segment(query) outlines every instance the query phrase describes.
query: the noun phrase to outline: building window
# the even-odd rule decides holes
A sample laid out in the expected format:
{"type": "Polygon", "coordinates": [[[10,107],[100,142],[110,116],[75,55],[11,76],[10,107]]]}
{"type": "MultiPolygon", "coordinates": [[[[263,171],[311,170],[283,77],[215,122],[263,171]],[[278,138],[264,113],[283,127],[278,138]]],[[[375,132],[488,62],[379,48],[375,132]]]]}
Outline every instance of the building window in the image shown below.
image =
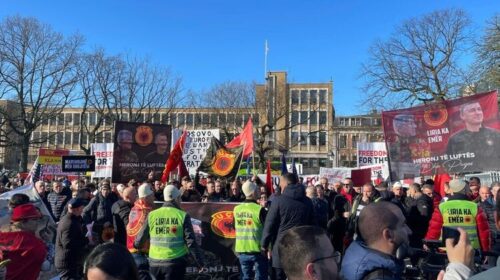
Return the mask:
{"type": "Polygon", "coordinates": [[[194,116],[194,121],[195,125],[200,125],[202,121],[201,115],[200,113],[196,113],[194,116]]]}
{"type": "Polygon", "coordinates": [[[204,125],[208,125],[210,122],[209,118],[209,114],[202,114],[202,124],[204,125]]]}
{"type": "Polygon", "coordinates": [[[303,168],[309,168],[310,164],[309,166],[309,158],[304,158],[300,160],[300,164],[301,162],[303,166],[303,168]]]}
{"type": "Polygon", "coordinates": [[[299,91],[297,90],[292,90],[291,93],[291,101],[293,105],[295,105],[299,104],[299,91]]]}
{"type": "Polygon", "coordinates": [[[235,125],[238,127],[242,126],[242,121],[243,119],[241,114],[236,114],[235,119],[235,125]]]}
{"type": "Polygon", "coordinates": [[[95,113],[89,113],[89,125],[91,126],[95,126],[96,124],[97,114],[95,113]]]}
{"type": "Polygon", "coordinates": [[[226,115],[224,114],[219,114],[219,126],[224,127],[222,126],[226,126],[226,115]]]}
{"type": "Polygon", "coordinates": [[[345,118],[340,118],[340,126],[346,126],[346,122],[347,123],[345,118]]]}
{"type": "Polygon", "coordinates": [[[60,125],[64,125],[64,114],[58,114],[58,120],[57,124],[60,125]]]}
{"type": "Polygon", "coordinates": [[[212,127],[216,127],[217,125],[217,114],[211,114],[210,117],[210,123],[212,127]]]}
{"type": "Polygon", "coordinates": [[[235,118],[234,114],[233,113],[229,113],[227,116],[227,125],[232,126],[234,126],[235,118]]]}
{"type": "Polygon", "coordinates": [[[193,114],[191,113],[187,113],[186,116],[186,124],[189,125],[189,126],[193,124],[193,114]]]}
{"type": "Polygon", "coordinates": [[[103,134],[101,131],[100,133],[96,133],[95,136],[95,142],[98,143],[102,143],[103,141],[103,134]]]}
{"type": "Polygon", "coordinates": [[[306,111],[301,111],[300,114],[300,123],[303,124],[307,124],[308,114],[308,112],[306,111]]]}
{"type": "Polygon", "coordinates": [[[306,132],[301,132],[300,135],[300,141],[301,145],[307,145],[308,133],[306,132]]]}
{"type": "Polygon", "coordinates": [[[352,146],[350,147],[354,148],[357,148],[357,144],[359,140],[359,136],[356,135],[352,135],[351,142],[352,142],[352,146]]]}
{"type": "Polygon", "coordinates": [[[51,115],[49,119],[49,123],[51,126],[55,126],[56,124],[56,117],[55,115],[51,115]]]}
{"type": "Polygon", "coordinates": [[[57,134],[56,145],[61,145],[61,147],[64,143],[64,133],[62,132],[57,132],[57,134]]]}
{"type": "Polygon", "coordinates": [[[65,133],[64,137],[64,141],[65,145],[71,145],[71,132],[65,132],[64,135],[65,133]]]}
{"type": "Polygon", "coordinates": [[[314,105],[317,104],[317,90],[310,90],[310,103],[314,105]]]}
{"type": "Polygon", "coordinates": [[[342,135],[340,136],[339,137],[339,148],[346,148],[347,146],[347,137],[346,135],[342,135]]]}
{"type": "Polygon", "coordinates": [[[42,125],[47,125],[49,124],[49,120],[46,114],[42,114],[41,117],[42,121],[42,125]]]}
{"type": "Polygon", "coordinates": [[[356,118],[355,121],[355,126],[361,126],[362,122],[361,120],[363,119],[359,118],[356,118]]]}
{"type": "Polygon", "coordinates": [[[153,118],[152,122],[156,124],[159,124],[160,122],[160,115],[159,113],[155,113],[153,114],[153,118]]]}
{"type": "Polygon", "coordinates": [[[320,132],[319,133],[319,145],[321,146],[325,146],[326,144],[326,132],[324,131],[320,132]]]}
{"type": "Polygon", "coordinates": [[[310,133],[309,137],[310,145],[312,146],[316,146],[317,144],[317,139],[318,137],[316,132],[312,132],[314,133],[310,133]]]}
{"type": "Polygon", "coordinates": [[[310,123],[311,125],[315,124],[313,125],[317,124],[318,112],[314,111],[311,111],[310,114],[310,123]]]}
{"type": "Polygon", "coordinates": [[[316,168],[319,167],[319,160],[316,158],[312,158],[311,161],[311,166],[312,168],[316,168]]]}
{"type": "Polygon", "coordinates": [[[66,113],[65,116],[65,123],[72,123],[72,118],[73,114],[71,113],[66,113]]]}
{"type": "Polygon", "coordinates": [[[291,125],[293,126],[298,124],[299,122],[299,112],[295,111],[292,111],[291,121],[291,125]]]}
{"type": "Polygon", "coordinates": [[[46,132],[42,132],[41,134],[41,138],[40,141],[43,146],[44,143],[45,145],[48,139],[48,133],[46,132]]]}
{"type": "Polygon", "coordinates": [[[297,132],[291,132],[291,144],[292,146],[296,146],[298,144],[299,138],[299,133],[297,132]]]}
{"type": "Polygon", "coordinates": [[[168,123],[168,119],[169,117],[167,113],[162,113],[161,116],[161,124],[166,124],[168,123]]]}
{"type": "Polygon", "coordinates": [[[319,90],[319,103],[322,104],[326,104],[326,102],[327,90],[319,90]]]}
{"type": "Polygon", "coordinates": [[[300,92],[301,100],[301,104],[308,104],[308,91],[306,90],[301,90],[300,92]]]}
{"type": "Polygon", "coordinates": [[[73,132],[73,145],[79,145],[80,143],[79,132],[73,132]]]}
{"type": "Polygon", "coordinates": [[[175,114],[170,114],[170,122],[169,124],[175,127],[177,123],[177,114],[173,113],[175,114]]]}
{"type": "Polygon", "coordinates": [[[319,160],[319,167],[326,167],[327,165],[327,159],[321,158],[319,160]]]}
{"type": "Polygon", "coordinates": [[[184,126],[185,122],[185,117],[184,113],[180,113],[177,115],[178,119],[178,126],[184,126]]]}
{"type": "Polygon", "coordinates": [[[320,111],[319,114],[319,124],[326,124],[327,120],[327,112],[325,111],[320,111]]]}

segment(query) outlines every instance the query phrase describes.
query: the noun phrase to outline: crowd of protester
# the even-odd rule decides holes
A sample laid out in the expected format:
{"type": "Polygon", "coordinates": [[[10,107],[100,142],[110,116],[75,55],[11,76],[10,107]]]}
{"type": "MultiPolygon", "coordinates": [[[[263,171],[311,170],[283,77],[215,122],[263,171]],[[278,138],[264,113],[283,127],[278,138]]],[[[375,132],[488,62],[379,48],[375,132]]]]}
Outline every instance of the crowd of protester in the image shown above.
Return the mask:
{"type": "MultiPolygon", "coordinates": [[[[235,210],[236,245],[235,251],[239,257],[243,279],[354,279],[401,279],[406,265],[417,265],[417,257],[405,255],[406,264],[395,255],[403,247],[425,250],[430,250],[423,240],[440,238],[443,226],[450,226],[446,220],[450,205],[465,205],[472,210],[473,228],[459,224],[461,237],[457,244],[446,243],[449,263],[443,279],[468,279],[478,267],[496,269],[497,257],[490,252],[499,252],[500,246],[498,191],[500,183],[496,182],[490,186],[482,185],[478,177],[472,177],[467,181],[458,178],[446,183],[444,198],[439,195],[432,179],[404,187],[399,181],[389,186],[386,182],[375,186],[370,183],[355,185],[350,177],[337,182],[330,182],[322,177],[317,184],[307,183],[293,174],[283,174],[275,193],[269,193],[264,183],[255,176],[246,181],[237,179],[230,181],[209,176],[186,177],[164,184],[152,173],[145,182],[130,181],[126,184],[115,184],[106,179],[96,182],[83,178],[70,181],[66,177],[48,181],[36,181],[34,187],[51,217],[57,224],[54,265],[61,279],[97,279],[88,276],[96,274],[117,275],[115,279],[181,279],[185,272],[185,255],[191,252],[200,270],[205,266],[204,258],[194,237],[193,226],[188,215],[180,209],[180,202],[234,202],[244,206],[235,210]],[[163,251],[165,237],[155,235],[152,219],[163,215],[180,216],[180,236],[185,248],[163,251]],[[117,255],[120,250],[126,252],[132,267],[126,274],[107,259],[117,255]],[[471,250],[483,253],[481,260],[471,267],[471,250]],[[237,219],[252,217],[252,222],[243,222],[237,219]],[[154,206],[154,200],[164,203],[160,208],[154,206]]],[[[9,259],[10,263],[1,263],[7,270],[6,279],[37,279],[44,263],[47,250],[42,237],[35,233],[35,225],[42,217],[41,211],[33,206],[27,196],[19,194],[11,197],[11,224],[9,230],[1,233],[1,240],[14,239],[24,251],[29,252],[29,257],[4,251],[1,259],[9,259]]]]}

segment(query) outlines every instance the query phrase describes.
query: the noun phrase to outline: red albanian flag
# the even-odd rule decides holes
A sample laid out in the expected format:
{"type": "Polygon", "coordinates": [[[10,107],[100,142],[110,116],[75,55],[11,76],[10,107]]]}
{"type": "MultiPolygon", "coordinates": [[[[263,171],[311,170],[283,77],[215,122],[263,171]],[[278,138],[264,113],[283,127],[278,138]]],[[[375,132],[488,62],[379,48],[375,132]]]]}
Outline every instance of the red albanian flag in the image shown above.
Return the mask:
{"type": "Polygon", "coordinates": [[[171,172],[179,165],[182,160],[183,150],[186,141],[187,135],[187,131],[185,130],[181,136],[177,141],[169,156],[165,165],[165,166],[161,180],[164,184],[168,181],[170,172],[171,172]]]}
{"type": "Polygon", "coordinates": [[[242,132],[232,140],[232,141],[225,145],[226,148],[235,148],[240,146],[244,146],[243,157],[244,158],[246,158],[252,154],[254,142],[253,144],[253,125],[252,120],[250,117],[242,132]]]}

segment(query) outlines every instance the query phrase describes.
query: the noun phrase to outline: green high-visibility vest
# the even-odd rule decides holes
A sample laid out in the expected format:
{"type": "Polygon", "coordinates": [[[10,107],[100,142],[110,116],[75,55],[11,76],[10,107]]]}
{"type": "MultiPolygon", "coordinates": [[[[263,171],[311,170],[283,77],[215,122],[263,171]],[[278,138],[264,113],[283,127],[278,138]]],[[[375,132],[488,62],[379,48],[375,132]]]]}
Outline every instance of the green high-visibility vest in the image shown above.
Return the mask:
{"type": "Polygon", "coordinates": [[[236,238],[235,251],[238,253],[253,253],[260,252],[260,241],[262,236],[263,226],[259,217],[261,209],[261,206],[253,202],[247,202],[239,205],[234,208],[233,213],[235,222],[236,238]]]}
{"type": "Polygon", "coordinates": [[[443,226],[454,228],[460,227],[466,231],[469,239],[474,249],[480,249],[479,239],[478,237],[476,221],[477,211],[477,205],[471,201],[461,200],[451,200],[440,204],[439,209],[442,215],[443,219],[443,226]]]}
{"type": "Polygon", "coordinates": [[[150,237],[150,241],[149,258],[157,260],[169,260],[182,257],[189,252],[184,239],[184,220],[187,213],[174,207],[162,207],[149,213],[148,217],[148,221],[150,237]]]}

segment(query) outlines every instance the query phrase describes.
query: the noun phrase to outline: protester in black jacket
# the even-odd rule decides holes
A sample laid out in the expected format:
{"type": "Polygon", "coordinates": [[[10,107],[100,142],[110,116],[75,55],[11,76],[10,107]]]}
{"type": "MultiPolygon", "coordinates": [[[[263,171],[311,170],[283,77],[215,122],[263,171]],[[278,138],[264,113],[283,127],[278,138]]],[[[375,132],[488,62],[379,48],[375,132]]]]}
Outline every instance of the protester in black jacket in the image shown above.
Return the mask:
{"type": "MultiPolygon", "coordinates": [[[[316,225],[317,223],[315,219],[313,205],[310,199],[306,197],[304,187],[298,184],[298,177],[292,173],[288,173],[281,176],[280,183],[282,190],[281,195],[274,197],[267,216],[264,227],[261,245],[264,251],[269,250],[271,244],[278,244],[285,231],[296,226],[309,225],[316,225]]],[[[272,253],[272,261],[273,273],[277,280],[286,278],[282,268],[278,253],[278,246],[273,246],[272,253]]]]}
{"type": "Polygon", "coordinates": [[[61,218],[57,229],[55,249],[56,249],[54,264],[60,276],[60,280],[73,279],[82,279],[83,263],[85,256],[85,250],[88,240],[85,235],[81,216],[84,208],[82,200],[77,198],[69,201],[68,204],[68,214],[61,218]]]}
{"type": "Polygon", "coordinates": [[[92,229],[92,233],[96,233],[96,236],[93,236],[95,240],[93,241],[98,241],[100,244],[103,241],[102,236],[103,229],[105,224],[113,225],[113,218],[111,210],[112,205],[118,200],[116,195],[113,194],[109,185],[107,184],[103,184],[97,196],[92,199],[88,205],[84,208],[83,215],[83,219],[86,225],[94,222],[92,229]]]}
{"type": "Polygon", "coordinates": [[[432,218],[433,210],[433,200],[429,196],[422,194],[419,183],[410,185],[409,194],[405,201],[405,206],[407,210],[407,223],[409,227],[412,231],[409,242],[411,247],[418,248],[422,248],[423,244],[421,240],[425,238],[429,224],[430,219],[432,218]]]}
{"type": "MultiPolygon", "coordinates": [[[[134,187],[128,187],[123,190],[122,195],[124,199],[116,201],[112,206],[111,211],[113,216],[114,236],[114,242],[119,244],[126,245],[126,237],[127,239],[126,226],[129,221],[129,215],[132,208],[137,198],[137,192],[134,187]]],[[[149,184],[145,183],[146,184],[150,186],[149,184]]]]}

